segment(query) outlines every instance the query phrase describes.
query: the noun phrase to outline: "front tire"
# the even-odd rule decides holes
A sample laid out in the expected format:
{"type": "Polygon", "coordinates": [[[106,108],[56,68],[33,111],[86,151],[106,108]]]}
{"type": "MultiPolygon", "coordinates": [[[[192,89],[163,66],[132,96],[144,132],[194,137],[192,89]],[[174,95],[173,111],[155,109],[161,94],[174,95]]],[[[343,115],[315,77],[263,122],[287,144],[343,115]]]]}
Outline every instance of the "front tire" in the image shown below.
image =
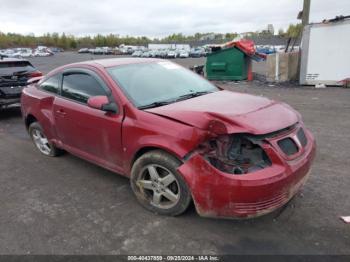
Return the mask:
{"type": "Polygon", "coordinates": [[[54,157],[60,155],[62,152],[62,150],[58,149],[54,144],[49,141],[44,133],[42,128],[40,124],[37,122],[33,122],[35,123],[30,124],[28,131],[31,138],[34,144],[40,152],[44,155],[54,157]]]}
{"type": "Polygon", "coordinates": [[[191,200],[191,195],[186,183],[182,177],[177,171],[177,168],[182,164],[179,160],[167,153],[159,150],[154,150],[143,155],[136,160],[132,168],[130,181],[132,189],[137,199],[142,206],[151,211],[158,214],[172,216],[176,216],[182,214],[188,207],[191,200]]]}

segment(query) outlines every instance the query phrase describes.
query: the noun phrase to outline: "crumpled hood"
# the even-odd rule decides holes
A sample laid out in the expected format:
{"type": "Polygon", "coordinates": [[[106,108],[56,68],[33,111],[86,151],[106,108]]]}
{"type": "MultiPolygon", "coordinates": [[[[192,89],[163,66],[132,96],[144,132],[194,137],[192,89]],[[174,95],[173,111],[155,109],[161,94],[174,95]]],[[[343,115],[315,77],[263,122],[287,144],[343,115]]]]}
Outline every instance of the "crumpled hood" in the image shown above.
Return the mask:
{"type": "Polygon", "coordinates": [[[223,123],[228,133],[245,132],[258,135],[265,134],[280,130],[295,124],[298,120],[298,113],[286,104],[273,101],[263,97],[256,96],[228,91],[220,91],[190,99],[167,105],[146,110],[148,112],[169,118],[198,128],[207,130],[211,126],[213,122],[223,123]]]}

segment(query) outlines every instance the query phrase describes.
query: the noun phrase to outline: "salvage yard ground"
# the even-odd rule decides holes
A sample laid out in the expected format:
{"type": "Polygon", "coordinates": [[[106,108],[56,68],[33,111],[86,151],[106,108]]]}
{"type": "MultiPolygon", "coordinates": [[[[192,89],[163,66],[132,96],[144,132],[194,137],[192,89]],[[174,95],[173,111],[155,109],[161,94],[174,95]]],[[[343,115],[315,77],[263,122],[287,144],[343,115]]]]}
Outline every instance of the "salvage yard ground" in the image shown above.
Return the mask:
{"type": "MultiPolygon", "coordinates": [[[[58,158],[48,158],[40,154],[32,144],[25,130],[18,106],[0,111],[0,254],[186,254],[350,254],[350,226],[342,221],[339,216],[350,216],[350,196],[349,192],[350,180],[349,168],[350,144],[350,90],[339,88],[316,89],[289,86],[270,87],[259,82],[217,83],[229,90],[260,95],[287,102],[301,113],[305,123],[315,135],[318,146],[317,156],[309,180],[301,192],[283,209],[263,217],[250,220],[226,220],[201,218],[195,213],[193,205],[184,215],[175,218],[158,216],[143,209],[136,201],[129,186],[129,180],[68,154],[58,158]]],[[[91,59],[91,55],[81,55],[70,53],[63,53],[49,58],[32,58],[31,62],[44,73],[63,64],[91,59]]],[[[176,59],[175,61],[185,66],[204,63],[203,57],[198,59],[176,59]]],[[[102,55],[96,58],[107,58],[102,55]]]]}

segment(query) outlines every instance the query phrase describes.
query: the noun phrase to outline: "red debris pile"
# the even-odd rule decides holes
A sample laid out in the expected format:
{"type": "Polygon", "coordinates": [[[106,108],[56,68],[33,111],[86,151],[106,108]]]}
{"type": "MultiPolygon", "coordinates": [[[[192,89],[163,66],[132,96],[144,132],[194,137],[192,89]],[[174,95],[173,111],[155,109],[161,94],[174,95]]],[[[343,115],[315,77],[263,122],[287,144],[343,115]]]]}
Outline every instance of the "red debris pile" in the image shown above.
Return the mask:
{"type": "Polygon", "coordinates": [[[257,61],[265,60],[266,58],[266,54],[259,53],[256,51],[254,42],[252,40],[242,39],[238,41],[232,41],[225,43],[221,45],[217,45],[211,46],[211,48],[213,52],[224,49],[235,47],[242,51],[244,53],[248,56],[257,61]]]}
{"type": "Polygon", "coordinates": [[[350,78],[345,78],[347,79],[344,79],[338,82],[342,84],[342,86],[349,88],[350,88],[350,78]]]}

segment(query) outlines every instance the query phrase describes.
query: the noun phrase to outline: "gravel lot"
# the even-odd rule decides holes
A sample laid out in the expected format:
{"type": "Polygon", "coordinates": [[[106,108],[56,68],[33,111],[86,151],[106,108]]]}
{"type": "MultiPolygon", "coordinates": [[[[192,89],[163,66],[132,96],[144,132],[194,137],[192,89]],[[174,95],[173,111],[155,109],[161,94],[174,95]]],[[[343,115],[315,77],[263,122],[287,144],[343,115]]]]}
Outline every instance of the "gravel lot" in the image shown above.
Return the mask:
{"type": "MultiPolygon", "coordinates": [[[[349,191],[350,181],[349,168],[350,142],[350,90],[338,88],[317,89],[288,86],[270,87],[257,82],[249,83],[219,83],[226,88],[234,91],[252,93],[287,102],[302,113],[305,123],[315,134],[318,145],[318,152],[311,176],[306,185],[287,207],[272,214],[257,219],[247,220],[225,220],[200,218],[192,207],[182,216],[174,218],[157,216],[143,209],[134,199],[127,179],[68,154],[58,158],[50,158],[40,155],[34,147],[25,130],[18,106],[0,111],[0,156],[2,161],[0,167],[0,254],[201,254],[350,254],[350,227],[339,219],[339,215],[350,215],[350,196],[349,191]]],[[[91,59],[91,55],[79,55],[71,53],[65,53],[52,57],[31,59],[34,65],[45,73],[61,64],[91,59]]],[[[186,66],[203,63],[204,59],[185,59],[176,61],[186,66]]]]}

